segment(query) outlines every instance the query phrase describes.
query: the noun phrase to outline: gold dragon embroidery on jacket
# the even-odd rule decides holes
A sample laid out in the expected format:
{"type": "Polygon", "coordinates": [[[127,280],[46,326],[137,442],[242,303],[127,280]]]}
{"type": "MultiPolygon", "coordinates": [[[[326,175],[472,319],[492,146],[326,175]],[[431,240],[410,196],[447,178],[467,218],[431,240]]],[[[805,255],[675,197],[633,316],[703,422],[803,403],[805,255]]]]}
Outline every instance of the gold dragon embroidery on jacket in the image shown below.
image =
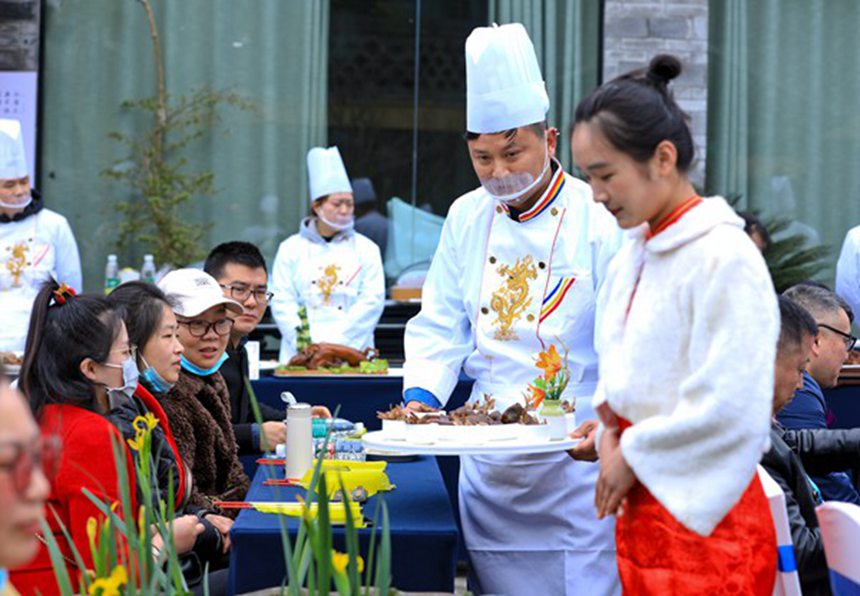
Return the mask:
{"type": "Polygon", "coordinates": [[[512,267],[506,264],[501,264],[496,271],[503,279],[502,286],[492,294],[490,305],[492,310],[496,315],[496,320],[492,323],[499,325],[493,337],[498,340],[514,340],[519,339],[515,332],[511,329],[513,325],[531,305],[532,299],[529,295],[529,280],[537,279],[537,270],[530,255],[518,260],[512,267]]]}
{"type": "Polygon", "coordinates": [[[322,276],[318,279],[317,284],[323,296],[324,303],[329,304],[334,288],[338,282],[338,270],[341,268],[333,263],[324,267],[322,276]]]}
{"type": "Polygon", "coordinates": [[[13,287],[21,287],[20,278],[25,268],[29,265],[26,254],[29,249],[25,242],[19,242],[6,249],[12,253],[8,258],[5,265],[7,269],[13,277],[13,287]]]}

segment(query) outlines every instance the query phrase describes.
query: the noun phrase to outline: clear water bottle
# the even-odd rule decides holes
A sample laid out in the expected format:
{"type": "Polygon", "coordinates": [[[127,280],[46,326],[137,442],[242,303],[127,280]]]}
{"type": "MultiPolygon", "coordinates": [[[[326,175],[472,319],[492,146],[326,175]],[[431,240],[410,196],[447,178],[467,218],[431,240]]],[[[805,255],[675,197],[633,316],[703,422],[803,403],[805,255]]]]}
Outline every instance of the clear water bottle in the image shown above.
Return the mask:
{"type": "Polygon", "coordinates": [[[144,259],[140,274],[143,282],[154,284],[156,276],[156,268],[153,255],[149,254],[144,255],[144,259]]]}
{"type": "Polygon", "coordinates": [[[108,294],[119,285],[120,281],[119,276],[119,268],[116,254],[110,254],[107,258],[107,262],[105,272],[105,285],[104,290],[106,295],[108,294]]]}

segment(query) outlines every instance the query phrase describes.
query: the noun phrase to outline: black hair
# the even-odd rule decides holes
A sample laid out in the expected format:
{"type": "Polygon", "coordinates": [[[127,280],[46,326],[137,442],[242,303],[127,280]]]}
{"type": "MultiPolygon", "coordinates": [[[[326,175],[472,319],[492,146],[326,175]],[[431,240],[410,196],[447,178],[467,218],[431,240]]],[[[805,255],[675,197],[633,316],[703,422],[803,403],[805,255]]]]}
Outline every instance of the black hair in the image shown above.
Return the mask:
{"type": "Polygon", "coordinates": [[[749,211],[738,212],[738,214],[744,221],[744,229],[747,235],[752,236],[753,233],[758,233],[764,244],[764,250],[767,250],[771,245],[771,238],[766,228],[757,215],[749,211]]]}
{"type": "Polygon", "coordinates": [[[206,259],[204,266],[204,271],[216,279],[220,278],[226,265],[233,263],[256,269],[261,268],[268,273],[265,260],[257,247],[249,242],[239,241],[233,241],[220,244],[211,250],[206,259]]]}
{"type": "Polygon", "coordinates": [[[152,284],[140,281],[133,281],[122,284],[112,291],[108,298],[109,302],[121,312],[126,325],[130,343],[138,347],[138,357],[140,357],[143,348],[153,335],[157,332],[162,321],[164,305],[171,309],[174,304],[158,287],[152,284]]]}
{"type": "Polygon", "coordinates": [[[478,138],[483,134],[504,134],[506,139],[510,140],[515,136],[520,128],[532,131],[539,139],[543,139],[545,137],[547,128],[547,121],[546,120],[539,122],[530,124],[494,133],[478,133],[467,131],[464,135],[465,140],[468,141],[474,140],[478,138]]]}
{"type": "Polygon", "coordinates": [[[669,81],[676,78],[682,71],[682,64],[675,56],[662,54],[654,57],[647,68],[639,69],[620,76],[594,90],[579,103],[575,111],[573,127],[581,123],[593,123],[613,147],[639,162],[645,162],[653,156],[658,144],[665,140],[672,142],[677,149],[677,168],[681,173],[689,170],[694,156],[694,144],[688,124],[688,117],[676,103],[668,86],[669,81]]]}
{"type": "Polygon", "coordinates": [[[818,326],[809,311],[798,303],[784,295],[779,295],[778,300],[780,315],[780,332],[778,346],[778,352],[796,349],[800,347],[804,338],[808,336],[815,337],[818,332],[818,326]]]}
{"type": "Polygon", "coordinates": [[[76,296],[66,293],[58,297],[55,293],[61,288],[54,280],[44,283],[33,303],[20,378],[20,386],[37,418],[45,405],[53,403],[66,403],[97,411],[94,383],[81,372],[80,365],[87,357],[97,362],[106,362],[113,344],[120,332],[122,324],[122,317],[110,304],[105,296],[97,294],[83,294],[76,296]]]}

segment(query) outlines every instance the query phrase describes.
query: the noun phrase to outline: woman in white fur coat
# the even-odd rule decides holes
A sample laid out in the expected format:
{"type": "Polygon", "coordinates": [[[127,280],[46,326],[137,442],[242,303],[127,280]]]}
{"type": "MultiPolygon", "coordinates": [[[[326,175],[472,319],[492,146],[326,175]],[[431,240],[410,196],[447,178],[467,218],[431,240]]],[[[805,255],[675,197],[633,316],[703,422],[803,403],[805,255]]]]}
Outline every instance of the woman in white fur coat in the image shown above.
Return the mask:
{"type": "Polygon", "coordinates": [[[771,593],[776,572],[777,550],[768,504],[756,474],[756,465],[767,448],[779,317],[774,289],[763,259],[743,231],[743,223],[721,197],[699,198],[686,174],[695,153],[686,118],[668,91],[668,82],[682,71],[678,59],[666,55],[654,58],[648,68],[619,77],[595,90],[577,106],[572,143],[575,162],[592,187],[595,200],[606,206],[629,237],[611,264],[602,293],[603,313],[596,327],[601,379],[593,401],[601,421],[598,437],[601,470],[594,495],[598,516],[617,515],[616,538],[619,571],[625,594],[771,593]]]}

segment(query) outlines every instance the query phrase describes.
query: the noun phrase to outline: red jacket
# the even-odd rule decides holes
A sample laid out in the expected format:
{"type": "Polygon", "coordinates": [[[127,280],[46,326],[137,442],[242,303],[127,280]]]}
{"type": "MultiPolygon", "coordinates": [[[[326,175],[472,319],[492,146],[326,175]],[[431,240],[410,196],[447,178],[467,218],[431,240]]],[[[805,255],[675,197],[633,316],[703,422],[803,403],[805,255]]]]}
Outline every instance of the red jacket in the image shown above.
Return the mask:
{"type": "MultiPolygon", "coordinates": [[[[40,421],[43,436],[58,435],[63,443],[57,474],[51,481],[51,491],[46,509],[46,518],[60,547],[68,558],[74,560],[57,519],[64,525],[87,568],[92,568],[92,559],[86,530],[87,520],[93,516],[100,521],[105,517],[81,490],[86,488],[103,501],[112,503],[119,500],[119,479],[114,457],[114,444],[122,445],[126,464],[133,513],[137,511],[135,478],[133,460],[117,429],[104,417],[92,411],[70,405],[49,405],[44,408],[40,421]]],[[[27,565],[11,571],[11,581],[23,596],[31,594],[56,594],[58,590],[47,547],[42,543],[34,560],[27,565]]],[[[77,582],[78,575],[75,566],[67,564],[72,582],[77,582]]]]}

